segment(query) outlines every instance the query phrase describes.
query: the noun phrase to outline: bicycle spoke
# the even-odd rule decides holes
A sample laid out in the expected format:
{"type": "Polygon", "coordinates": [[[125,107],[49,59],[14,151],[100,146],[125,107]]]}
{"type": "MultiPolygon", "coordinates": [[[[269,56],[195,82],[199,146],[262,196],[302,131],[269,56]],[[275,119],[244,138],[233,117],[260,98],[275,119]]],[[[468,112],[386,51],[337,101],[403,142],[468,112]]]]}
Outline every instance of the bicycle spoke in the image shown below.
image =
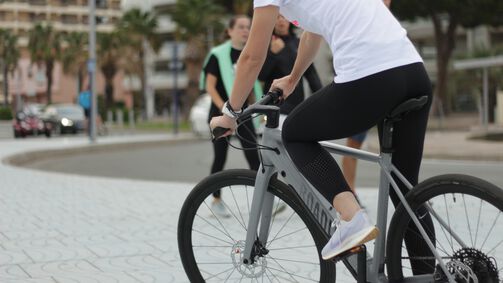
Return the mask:
{"type": "Polygon", "coordinates": [[[268,267],[269,269],[284,273],[288,274],[295,282],[299,282],[293,277],[296,277],[307,280],[314,282],[318,282],[320,281],[316,280],[303,276],[301,276],[297,274],[292,273],[287,271],[278,263],[283,270],[271,267],[268,267]]]}
{"type": "Polygon", "coordinates": [[[229,246],[212,245],[194,245],[191,247],[196,248],[229,248],[229,246]]]}
{"type": "MultiPolygon", "coordinates": [[[[271,274],[274,278],[275,279],[279,282],[281,282],[275,274],[271,272],[271,270],[267,267],[266,269],[266,273],[268,270],[270,274],[271,273],[271,274]]],[[[271,282],[274,282],[272,279],[271,282]]]]}
{"type": "Polygon", "coordinates": [[[275,259],[275,260],[291,262],[296,263],[301,263],[313,265],[319,265],[319,263],[310,262],[304,261],[293,260],[280,258],[270,256],[270,257],[275,259]]]}
{"type": "Polygon", "coordinates": [[[243,225],[242,225],[246,232],[246,230],[247,230],[245,221],[243,217],[240,209],[232,189],[232,186],[228,187],[230,188],[231,193],[234,200],[234,202],[237,208],[242,221],[243,225]]]}
{"type": "Polygon", "coordinates": [[[466,202],[465,200],[464,193],[462,196],[464,208],[467,221],[469,236],[470,234],[470,238],[472,245],[472,247],[474,247],[474,243],[473,241],[472,234],[471,230],[470,223],[467,210],[466,206],[466,202]]]}
{"type": "Polygon", "coordinates": [[[230,238],[234,241],[232,242],[236,242],[237,241],[233,239],[230,235],[230,234],[222,223],[219,219],[215,214],[208,204],[207,204],[205,200],[204,203],[206,206],[210,211],[222,227],[230,238]]]}
{"type": "Polygon", "coordinates": [[[480,248],[480,250],[482,250],[490,234],[494,228],[496,224],[496,222],[498,219],[501,213],[501,212],[500,210],[494,221],[491,227],[480,248]]]}
{"type": "Polygon", "coordinates": [[[497,245],[487,252],[487,254],[489,254],[494,250],[502,243],[503,243],[503,240],[501,240],[497,245]]]}
{"type": "Polygon", "coordinates": [[[196,262],[200,265],[220,265],[227,264],[225,265],[232,264],[234,263],[230,262],[196,262]]]}
{"type": "Polygon", "coordinates": [[[270,244],[274,241],[275,241],[276,238],[279,234],[284,228],[286,225],[291,219],[295,213],[294,211],[285,222],[280,229],[273,238],[266,246],[266,247],[270,246],[270,244]]]}
{"type": "MultiPolygon", "coordinates": [[[[274,239],[274,241],[288,236],[299,232],[307,229],[307,227],[302,227],[304,228],[301,228],[297,230],[281,236],[282,237],[278,237],[274,239]]],[[[272,240],[270,243],[269,241],[269,244],[273,242],[272,240]]]]}
{"type": "Polygon", "coordinates": [[[232,270],[225,280],[224,283],[228,281],[230,277],[234,272],[236,269],[235,268],[233,269],[232,270]]]}
{"type": "Polygon", "coordinates": [[[478,216],[476,229],[475,234],[474,247],[476,247],[478,232],[480,221],[482,209],[482,199],[480,199],[479,211],[478,216]]]}
{"type": "MultiPolygon", "coordinates": [[[[285,269],[278,263],[281,269],[275,268],[269,266],[267,267],[268,269],[277,271],[283,273],[287,274],[290,278],[296,282],[299,282],[292,276],[295,276],[296,275],[289,272],[285,269]]],[[[287,279],[283,277],[281,277],[279,278],[285,279],[287,279]]],[[[300,276],[296,276],[301,278],[303,278],[300,276]]],[[[289,279],[286,280],[290,281],[289,279]]],[[[309,279],[308,277],[307,279],[309,279]]]]}
{"type": "Polygon", "coordinates": [[[235,241],[230,235],[225,233],[225,232],[221,230],[217,227],[204,218],[202,217],[198,214],[196,214],[196,216],[203,220],[205,222],[209,225],[215,228],[215,230],[216,230],[227,236],[233,241],[235,242],[235,241]]]}
{"type": "Polygon", "coordinates": [[[247,203],[246,201],[248,210],[248,215],[250,215],[250,203],[248,193],[248,186],[245,186],[246,195],[247,203]]]}
{"type": "MultiPolygon", "coordinates": [[[[433,243],[433,244],[438,243],[440,246],[440,248],[438,247],[435,248],[439,249],[447,255],[449,254],[443,246],[438,239],[434,239],[436,240],[433,243]]],[[[415,231],[409,228],[407,228],[407,232],[409,233],[413,233],[415,236],[423,238],[422,237],[422,235],[417,231],[415,231]]],[[[436,234],[429,229],[426,225],[422,225],[423,228],[428,235],[431,235],[436,234]]]]}
{"type": "MultiPolygon", "coordinates": [[[[450,223],[450,219],[449,215],[448,210],[447,202],[445,194],[443,195],[444,199],[444,202],[447,215],[448,225],[448,227],[452,227],[450,223]]],[[[450,245],[453,252],[454,252],[453,242],[452,235],[453,234],[450,234],[451,238],[451,241],[450,242],[448,241],[450,245]]]]}
{"type": "Polygon", "coordinates": [[[224,240],[211,235],[207,234],[195,229],[193,229],[193,231],[209,237],[213,238],[226,243],[230,244],[231,247],[232,245],[233,247],[234,243],[230,242],[224,240]]]}
{"type": "Polygon", "coordinates": [[[246,228],[244,223],[241,223],[237,216],[236,216],[234,212],[226,202],[222,200],[222,203],[226,209],[230,212],[233,217],[241,226],[246,232],[246,228]]]}
{"type": "MultiPolygon", "coordinates": [[[[276,214],[274,212],[274,207],[273,209],[273,213],[271,222],[269,226],[269,231],[271,231],[273,224],[276,218],[276,214]]],[[[278,207],[277,205],[276,209],[276,211],[278,207]]],[[[272,197],[275,198],[275,196],[272,197]]],[[[279,205],[279,202],[278,203],[279,205]]]]}
{"type": "Polygon", "coordinates": [[[223,271],[219,273],[215,274],[210,273],[204,270],[201,270],[202,272],[205,271],[203,272],[210,274],[208,275],[212,275],[213,276],[203,279],[206,281],[207,281],[218,276],[219,275],[227,272],[232,269],[234,269],[234,266],[232,266],[232,267],[223,271]]]}
{"type": "Polygon", "coordinates": [[[291,247],[277,248],[269,249],[269,251],[278,250],[289,250],[293,249],[310,248],[316,248],[316,246],[314,245],[310,245],[308,246],[297,246],[291,247]]]}

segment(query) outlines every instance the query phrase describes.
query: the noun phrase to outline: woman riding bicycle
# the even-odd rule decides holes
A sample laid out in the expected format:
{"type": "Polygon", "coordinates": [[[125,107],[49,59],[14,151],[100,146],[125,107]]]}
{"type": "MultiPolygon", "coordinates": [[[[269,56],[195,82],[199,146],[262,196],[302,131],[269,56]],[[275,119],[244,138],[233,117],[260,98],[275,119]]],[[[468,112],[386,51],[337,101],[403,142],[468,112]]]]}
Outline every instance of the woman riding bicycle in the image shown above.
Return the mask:
{"type": "MultiPolygon", "coordinates": [[[[290,75],[274,81],[270,89],[282,89],[285,99],[291,94],[304,72],[312,62],[323,39],[327,41],[333,53],[333,64],[336,74],[334,81],[314,94],[295,109],[286,120],[282,132],[283,142],[291,158],[302,175],[329,200],[340,214],[341,224],[322,251],[322,258],[329,259],[378,236],[377,229],[359,205],[344,178],[338,165],[328,152],[319,145],[318,141],[344,138],[356,134],[381,123],[386,116],[395,106],[408,99],[426,95],[431,96],[431,85],[421,58],[408,38],[405,31],[381,0],[306,0],[302,1],[284,0],[255,0],[252,26],[248,41],[238,61],[236,77],[230,98],[223,106],[223,116],[213,118],[210,124],[211,128],[220,127],[231,129],[224,135],[230,135],[236,128],[236,118],[249,93],[265,59],[272,32],[279,12],[292,23],[304,29],[294,67],[290,75]]],[[[395,125],[393,138],[396,144],[392,162],[413,185],[417,183],[430,102],[427,107],[408,115],[395,125]]],[[[419,237],[406,243],[411,253],[427,249],[419,237]]],[[[392,193],[393,202],[397,205],[397,197],[392,193]]]]}

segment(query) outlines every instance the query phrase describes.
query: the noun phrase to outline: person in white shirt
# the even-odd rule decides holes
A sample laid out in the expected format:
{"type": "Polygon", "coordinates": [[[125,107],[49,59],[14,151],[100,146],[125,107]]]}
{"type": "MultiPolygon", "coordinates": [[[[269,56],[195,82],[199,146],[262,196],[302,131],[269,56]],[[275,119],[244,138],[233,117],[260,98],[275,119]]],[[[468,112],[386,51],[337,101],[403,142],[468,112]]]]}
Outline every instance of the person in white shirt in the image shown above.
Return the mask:
{"type": "MultiPolygon", "coordinates": [[[[249,38],[237,64],[237,72],[230,99],[223,105],[239,112],[258,75],[267,54],[272,32],[279,13],[303,30],[295,64],[290,74],[273,82],[271,89],[281,89],[286,100],[316,55],[322,40],[327,41],[333,54],[333,64],[336,74],[333,82],[315,93],[293,110],[283,125],[282,136],[285,147],[296,166],[306,179],[330,201],[341,216],[341,224],[322,251],[322,258],[330,259],[377,236],[378,231],[358,204],[339,167],[330,154],[319,145],[318,141],[338,139],[354,135],[382,122],[386,115],[396,106],[408,99],[426,95],[431,98],[431,84],[420,57],[413,45],[407,37],[406,32],[381,0],[255,0],[253,20],[249,38]]],[[[422,109],[409,114],[395,125],[394,133],[395,149],[392,162],[413,185],[417,182],[430,103],[422,109]]],[[[236,121],[230,110],[222,116],[214,117],[210,124],[211,128],[221,127],[230,129],[223,135],[231,135],[236,128],[236,121]]],[[[405,237],[409,254],[419,254],[428,250],[420,237],[405,237]]],[[[412,262],[414,272],[430,272],[431,267],[419,268],[412,262]]],[[[391,195],[396,206],[399,202],[398,197],[391,195]]]]}

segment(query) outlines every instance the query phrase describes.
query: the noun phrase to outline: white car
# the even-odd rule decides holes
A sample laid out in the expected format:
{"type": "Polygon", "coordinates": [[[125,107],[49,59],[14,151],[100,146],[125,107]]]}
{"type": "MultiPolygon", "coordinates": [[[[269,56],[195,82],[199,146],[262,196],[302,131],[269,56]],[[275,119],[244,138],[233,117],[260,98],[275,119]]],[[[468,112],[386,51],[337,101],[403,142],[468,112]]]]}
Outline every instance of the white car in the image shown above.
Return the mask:
{"type": "MultiPolygon", "coordinates": [[[[209,111],[211,104],[211,97],[206,93],[200,96],[196,101],[192,107],[190,111],[189,118],[193,131],[196,135],[204,137],[210,137],[210,132],[208,122],[209,111]]],[[[263,132],[265,121],[263,116],[260,116],[254,119],[254,124],[258,135],[263,132]]]]}

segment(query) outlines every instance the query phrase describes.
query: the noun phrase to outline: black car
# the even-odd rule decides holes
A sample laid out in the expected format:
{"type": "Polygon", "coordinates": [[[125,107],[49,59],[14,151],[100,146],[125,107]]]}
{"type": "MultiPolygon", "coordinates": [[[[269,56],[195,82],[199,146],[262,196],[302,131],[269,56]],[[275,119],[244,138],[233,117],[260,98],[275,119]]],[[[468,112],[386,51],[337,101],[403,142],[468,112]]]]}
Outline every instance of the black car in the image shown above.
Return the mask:
{"type": "Polygon", "coordinates": [[[76,134],[76,133],[84,131],[85,127],[85,120],[84,110],[81,106],[73,104],[54,104],[46,107],[43,116],[44,121],[51,124],[51,127],[55,133],[63,134],[66,133],[71,133],[76,134]]]}

